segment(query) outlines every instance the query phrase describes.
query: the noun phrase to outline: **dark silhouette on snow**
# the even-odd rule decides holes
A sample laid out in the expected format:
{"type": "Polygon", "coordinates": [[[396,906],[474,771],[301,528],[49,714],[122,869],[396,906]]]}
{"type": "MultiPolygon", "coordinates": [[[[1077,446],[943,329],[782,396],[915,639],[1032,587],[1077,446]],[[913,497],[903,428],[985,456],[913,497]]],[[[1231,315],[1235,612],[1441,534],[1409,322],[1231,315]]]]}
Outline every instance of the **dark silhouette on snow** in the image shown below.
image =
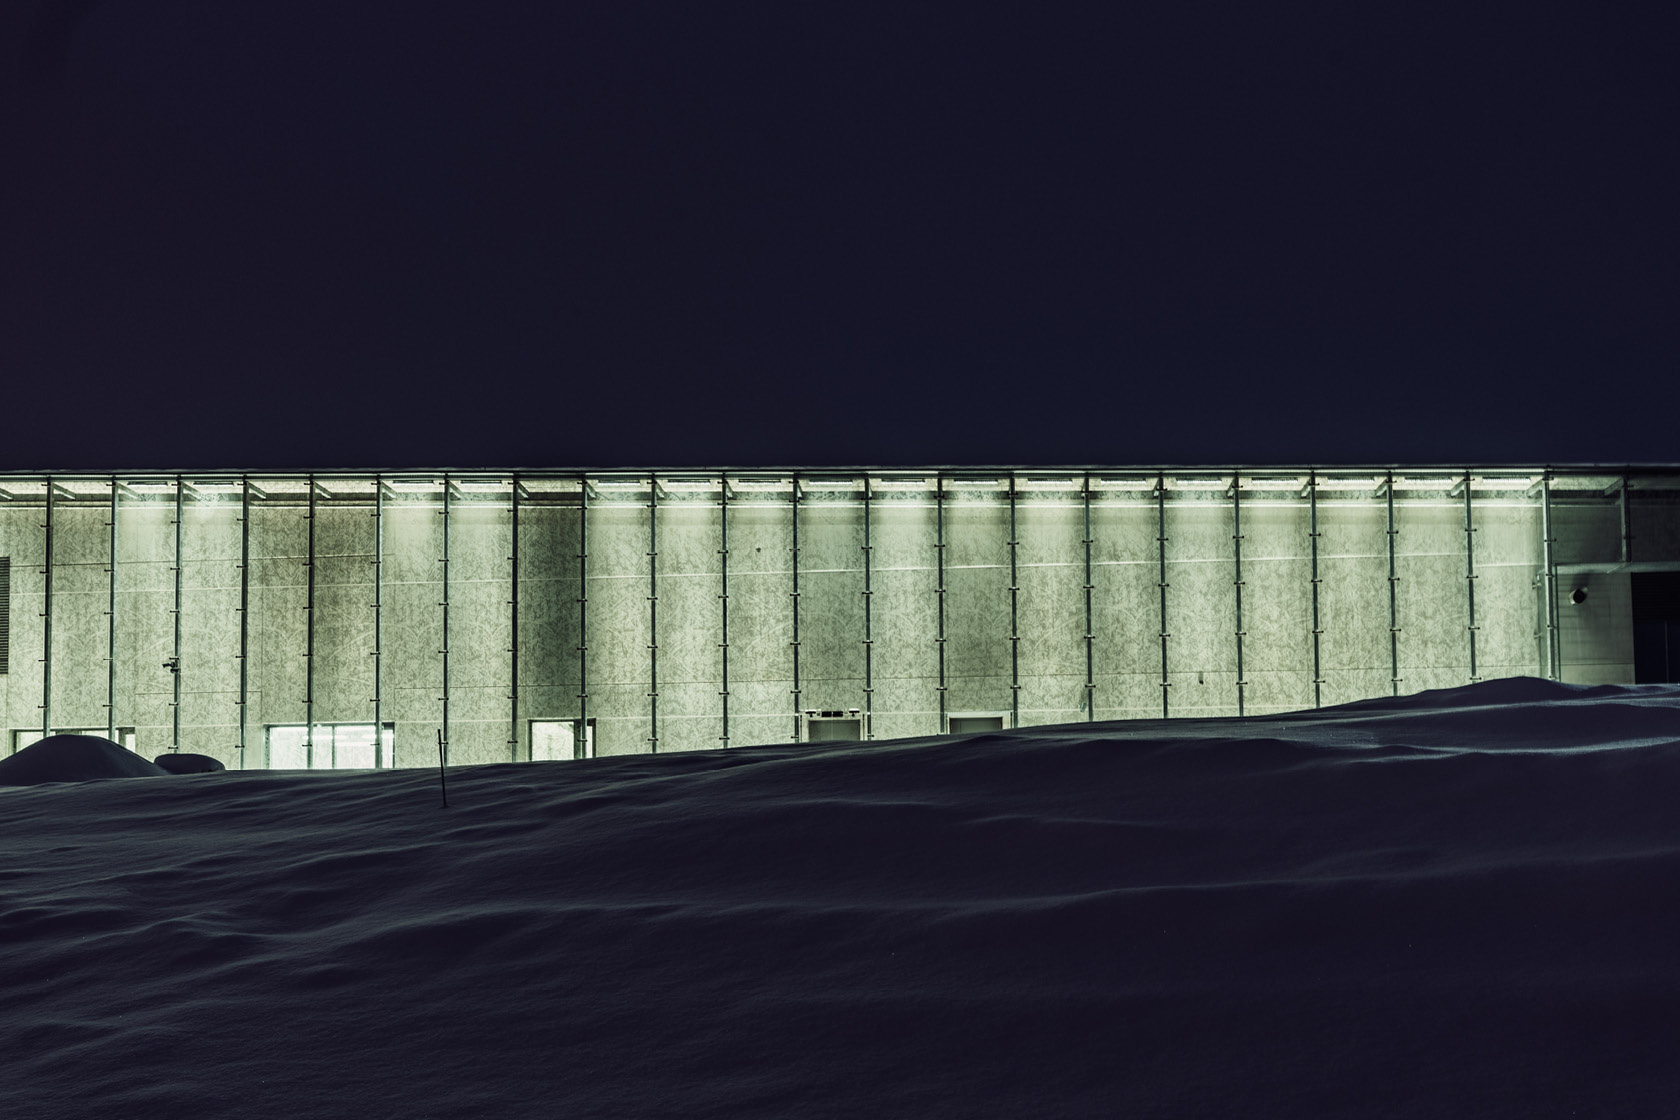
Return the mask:
{"type": "Polygon", "coordinates": [[[208,773],[225,771],[226,767],[221,761],[213,757],[201,754],[181,752],[172,752],[158,755],[154,760],[156,765],[171,774],[178,775],[208,773]]]}
{"type": "Polygon", "coordinates": [[[169,772],[109,739],[86,735],[55,735],[40,740],[8,757],[0,760],[0,785],[25,786],[56,782],[78,782],[99,779],[162,776],[169,772]]]}

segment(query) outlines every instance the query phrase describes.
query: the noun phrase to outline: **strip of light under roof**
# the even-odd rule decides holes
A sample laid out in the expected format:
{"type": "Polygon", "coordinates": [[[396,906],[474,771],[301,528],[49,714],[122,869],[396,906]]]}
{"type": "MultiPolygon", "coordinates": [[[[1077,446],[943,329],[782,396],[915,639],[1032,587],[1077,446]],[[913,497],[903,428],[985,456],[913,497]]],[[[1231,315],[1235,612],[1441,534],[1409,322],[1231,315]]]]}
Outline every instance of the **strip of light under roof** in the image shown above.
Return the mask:
{"type": "Polygon", "coordinates": [[[1312,488],[1318,491],[1343,492],[1358,492],[1362,493],[1381,489],[1386,483],[1386,478],[1357,478],[1317,477],[1312,482],[1312,488]]]}
{"type": "Polygon", "coordinates": [[[1239,485],[1243,490],[1289,492],[1298,491],[1308,485],[1309,480],[1305,475],[1292,478],[1254,478],[1245,476],[1240,479],[1239,485]]]}

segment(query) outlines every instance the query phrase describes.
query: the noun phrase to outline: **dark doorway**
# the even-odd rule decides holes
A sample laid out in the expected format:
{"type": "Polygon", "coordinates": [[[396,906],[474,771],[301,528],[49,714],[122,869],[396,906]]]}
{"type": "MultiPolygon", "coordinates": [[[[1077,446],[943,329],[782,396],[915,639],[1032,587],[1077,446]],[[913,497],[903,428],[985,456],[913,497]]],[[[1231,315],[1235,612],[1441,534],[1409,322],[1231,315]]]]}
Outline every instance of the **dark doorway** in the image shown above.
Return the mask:
{"type": "Polygon", "coordinates": [[[1680,572],[1634,572],[1631,577],[1631,597],[1636,683],[1680,682],[1680,572]]]}

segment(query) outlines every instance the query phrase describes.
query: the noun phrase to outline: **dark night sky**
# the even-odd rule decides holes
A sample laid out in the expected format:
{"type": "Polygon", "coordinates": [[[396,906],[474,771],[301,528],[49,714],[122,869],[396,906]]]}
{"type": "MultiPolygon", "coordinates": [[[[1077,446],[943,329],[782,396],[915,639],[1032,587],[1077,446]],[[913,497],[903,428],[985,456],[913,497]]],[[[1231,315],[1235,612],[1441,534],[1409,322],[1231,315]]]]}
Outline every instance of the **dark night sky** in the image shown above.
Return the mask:
{"type": "Polygon", "coordinates": [[[1680,366],[1680,231],[1674,5],[1162,4],[831,3],[587,4],[342,0],[31,0],[3,17],[8,76],[0,212],[0,468],[861,464],[1680,461],[1670,384],[1680,366]]]}

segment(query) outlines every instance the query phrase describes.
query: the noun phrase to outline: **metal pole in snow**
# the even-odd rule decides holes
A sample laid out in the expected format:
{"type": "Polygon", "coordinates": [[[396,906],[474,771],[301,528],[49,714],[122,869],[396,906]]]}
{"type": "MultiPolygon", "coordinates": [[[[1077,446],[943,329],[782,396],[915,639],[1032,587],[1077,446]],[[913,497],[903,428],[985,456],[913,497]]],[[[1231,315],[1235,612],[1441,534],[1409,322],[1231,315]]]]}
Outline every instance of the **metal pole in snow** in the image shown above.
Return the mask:
{"type": "Polygon", "coordinates": [[[437,738],[440,774],[440,792],[442,796],[442,807],[447,807],[447,796],[445,774],[445,745],[442,728],[437,730],[437,738]]]}

